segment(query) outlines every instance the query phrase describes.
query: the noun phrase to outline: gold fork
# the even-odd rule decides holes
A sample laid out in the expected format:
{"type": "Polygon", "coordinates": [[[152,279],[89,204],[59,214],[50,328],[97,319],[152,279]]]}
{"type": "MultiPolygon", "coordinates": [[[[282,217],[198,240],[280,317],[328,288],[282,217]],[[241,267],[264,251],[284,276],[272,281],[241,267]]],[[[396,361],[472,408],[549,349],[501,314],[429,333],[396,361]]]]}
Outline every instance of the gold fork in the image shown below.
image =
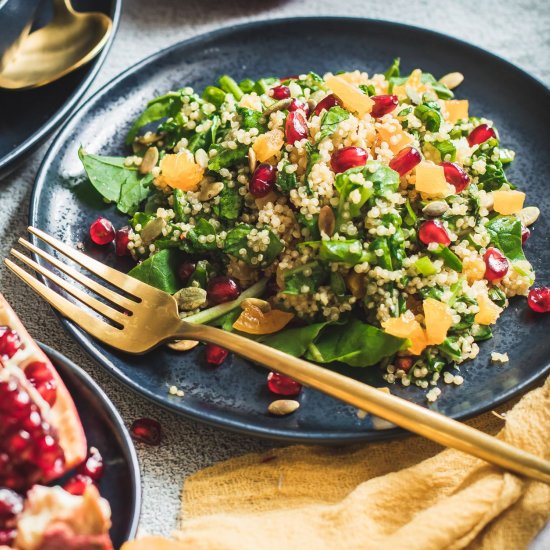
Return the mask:
{"type": "Polygon", "coordinates": [[[86,276],[81,272],[21,238],[19,243],[88,289],[115,305],[117,309],[99,300],[13,248],[11,254],[25,264],[104,317],[109,323],[88,312],[45,285],[9,259],[5,259],[6,265],[35,291],[65,316],[96,338],[108,345],[131,354],[142,354],[166,342],[184,339],[198,340],[219,345],[268,368],[288,376],[302,383],[443,445],[465,452],[505,469],[550,484],[550,463],[500,440],[435,412],[340,374],[297,358],[230,332],[204,325],[193,324],[180,319],[176,302],[172,296],[107,266],[68,246],[38,229],[29,226],[30,232],[62,254],[112,285],[117,291],[112,290],[86,276]]]}

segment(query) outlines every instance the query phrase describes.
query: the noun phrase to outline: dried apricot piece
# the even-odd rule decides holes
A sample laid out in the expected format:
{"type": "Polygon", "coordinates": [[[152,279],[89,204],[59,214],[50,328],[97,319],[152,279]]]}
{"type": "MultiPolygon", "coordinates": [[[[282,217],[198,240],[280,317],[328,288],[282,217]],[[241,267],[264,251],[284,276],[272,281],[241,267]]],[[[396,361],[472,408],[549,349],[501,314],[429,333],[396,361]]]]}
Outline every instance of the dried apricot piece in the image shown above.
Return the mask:
{"type": "Polygon", "coordinates": [[[204,174],[204,168],[195,162],[193,155],[188,151],[182,151],[176,154],[166,154],[160,162],[161,175],[159,177],[160,182],[174,188],[178,188],[187,191],[196,191],[201,180],[204,174]]]}
{"type": "Polygon", "coordinates": [[[267,312],[262,312],[261,309],[253,305],[248,305],[242,312],[232,326],[237,330],[250,334],[269,334],[277,332],[284,328],[295,316],[291,313],[285,312],[281,310],[273,309],[267,312]]]}

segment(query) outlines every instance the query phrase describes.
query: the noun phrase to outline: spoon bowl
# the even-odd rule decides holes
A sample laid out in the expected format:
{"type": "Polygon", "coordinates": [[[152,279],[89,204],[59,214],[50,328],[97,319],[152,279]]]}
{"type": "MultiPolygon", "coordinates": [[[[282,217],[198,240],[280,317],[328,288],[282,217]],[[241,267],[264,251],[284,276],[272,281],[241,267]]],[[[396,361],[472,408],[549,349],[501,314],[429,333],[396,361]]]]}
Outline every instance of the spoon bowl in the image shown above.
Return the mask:
{"type": "Polygon", "coordinates": [[[70,0],[53,0],[54,14],[52,21],[42,28],[30,34],[21,44],[13,56],[0,72],[0,88],[15,90],[35,88],[54,81],[85,64],[98,54],[106,43],[112,31],[112,20],[104,14],[96,12],[78,13],[72,7],[70,0]]]}

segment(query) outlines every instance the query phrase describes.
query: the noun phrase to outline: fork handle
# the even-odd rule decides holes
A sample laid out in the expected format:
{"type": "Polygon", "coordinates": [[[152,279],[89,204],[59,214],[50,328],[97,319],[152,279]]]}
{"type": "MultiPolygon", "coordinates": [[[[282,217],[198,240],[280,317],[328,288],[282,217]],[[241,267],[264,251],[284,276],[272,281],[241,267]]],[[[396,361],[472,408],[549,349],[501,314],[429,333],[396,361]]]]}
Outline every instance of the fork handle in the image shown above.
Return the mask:
{"type": "Polygon", "coordinates": [[[251,360],[256,363],[290,377],[307,386],[311,387],[365,411],[383,418],[399,426],[441,444],[470,454],[507,470],[550,484],[550,462],[515,447],[501,440],[440,414],[393,395],[382,392],[366,384],[246,338],[223,330],[205,325],[196,325],[183,321],[173,338],[182,339],[193,339],[219,345],[251,360]]]}

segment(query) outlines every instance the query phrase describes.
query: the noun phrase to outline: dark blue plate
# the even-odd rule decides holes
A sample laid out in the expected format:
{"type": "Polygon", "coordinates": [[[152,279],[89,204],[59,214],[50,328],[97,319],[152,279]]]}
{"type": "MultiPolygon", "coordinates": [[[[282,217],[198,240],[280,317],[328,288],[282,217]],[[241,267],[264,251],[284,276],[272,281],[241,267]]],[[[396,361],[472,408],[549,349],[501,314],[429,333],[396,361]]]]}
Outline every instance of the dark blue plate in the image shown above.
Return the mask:
{"type": "MultiPolygon", "coordinates": [[[[113,21],[113,30],[108,42],[98,56],[81,68],[50,84],[36,89],[18,91],[0,90],[0,178],[4,177],[22,161],[24,157],[34,151],[54,130],[58,129],[61,123],[76,105],[97,74],[107,55],[118,26],[122,0],[74,0],[73,7],[78,11],[100,11],[110,16],[113,21]]],[[[37,15],[39,22],[47,21],[51,7],[51,0],[41,2],[37,15]]]]}
{"type": "MultiPolygon", "coordinates": [[[[89,152],[126,155],[123,143],[126,131],[147,100],[159,94],[188,84],[200,90],[226,72],[238,78],[340,70],[363,69],[371,73],[383,71],[396,56],[401,56],[404,72],[420,67],[438,76],[460,70],[466,78],[457,95],[470,99],[470,112],[493,119],[502,134],[504,146],[517,150],[517,159],[509,171],[510,178],[528,191],[528,204],[538,204],[544,212],[550,212],[550,197],[545,176],[550,172],[550,161],[546,144],[550,142],[550,93],[541,83],[498,57],[460,41],[425,30],[387,22],[341,18],[305,18],[253,23],[216,31],[173,46],[132,67],[100,91],[67,122],[46,157],[38,175],[30,212],[30,223],[73,245],[83,241],[89,254],[122,270],[129,267],[114,256],[111,248],[91,247],[87,237],[88,226],[100,213],[109,217],[119,227],[128,221],[105,204],[83,178],[77,150],[81,143],[89,152]]],[[[182,354],[162,348],[143,356],[128,356],[100,344],[68,321],[63,321],[72,336],[109,372],[138,392],[170,410],[212,424],[247,433],[286,440],[317,442],[347,442],[393,437],[401,432],[397,430],[375,431],[370,419],[358,420],[355,409],[307,388],[300,398],[302,406],[295,414],[281,418],[270,417],[265,410],[272,399],[266,388],[266,371],[234,356],[217,370],[204,366],[201,347],[182,354]],[[167,387],[174,384],[186,391],[184,399],[168,395],[167,387]]],[[[550,316],[536,316],[529,311],[524,298],[513,301],[497,325],[494,339],[482,345],[479,358],[460,367],[465,380],[461,387],[442,385],[442,395],[432,408],[460,420],[486,410],[521,392],[548,370],[550,357],[550,316]],[[509,352],[510,362],[502,366],[489,363],[492,350],[509,352]]],[[[539,283],[550,283],[549,220],[543,215],[525,248],[537,271],[539,283]]],[[[384,385],[379,369],[348,369],[344,371],[377,386],[384,385]]],[[[391,392],[425,405],[425,391],[394,385],[391,392]]]]}
{"type": "Polygon", "coordinates": [[[89,446],[95,446],[100,452],[105,462],[105,473],[99,485],[100,494],[109,501],[112,512],[112,526],[110,532],[114,547],[118,548],[126,541],[135,537],[139,519],[141,503],[141,490],[139,464],[133,443],[121,417],[107,396],[88,374],[60,353],[41,343],[39,345],[52,361],[74,400],[84,428],[89,446]]]}

